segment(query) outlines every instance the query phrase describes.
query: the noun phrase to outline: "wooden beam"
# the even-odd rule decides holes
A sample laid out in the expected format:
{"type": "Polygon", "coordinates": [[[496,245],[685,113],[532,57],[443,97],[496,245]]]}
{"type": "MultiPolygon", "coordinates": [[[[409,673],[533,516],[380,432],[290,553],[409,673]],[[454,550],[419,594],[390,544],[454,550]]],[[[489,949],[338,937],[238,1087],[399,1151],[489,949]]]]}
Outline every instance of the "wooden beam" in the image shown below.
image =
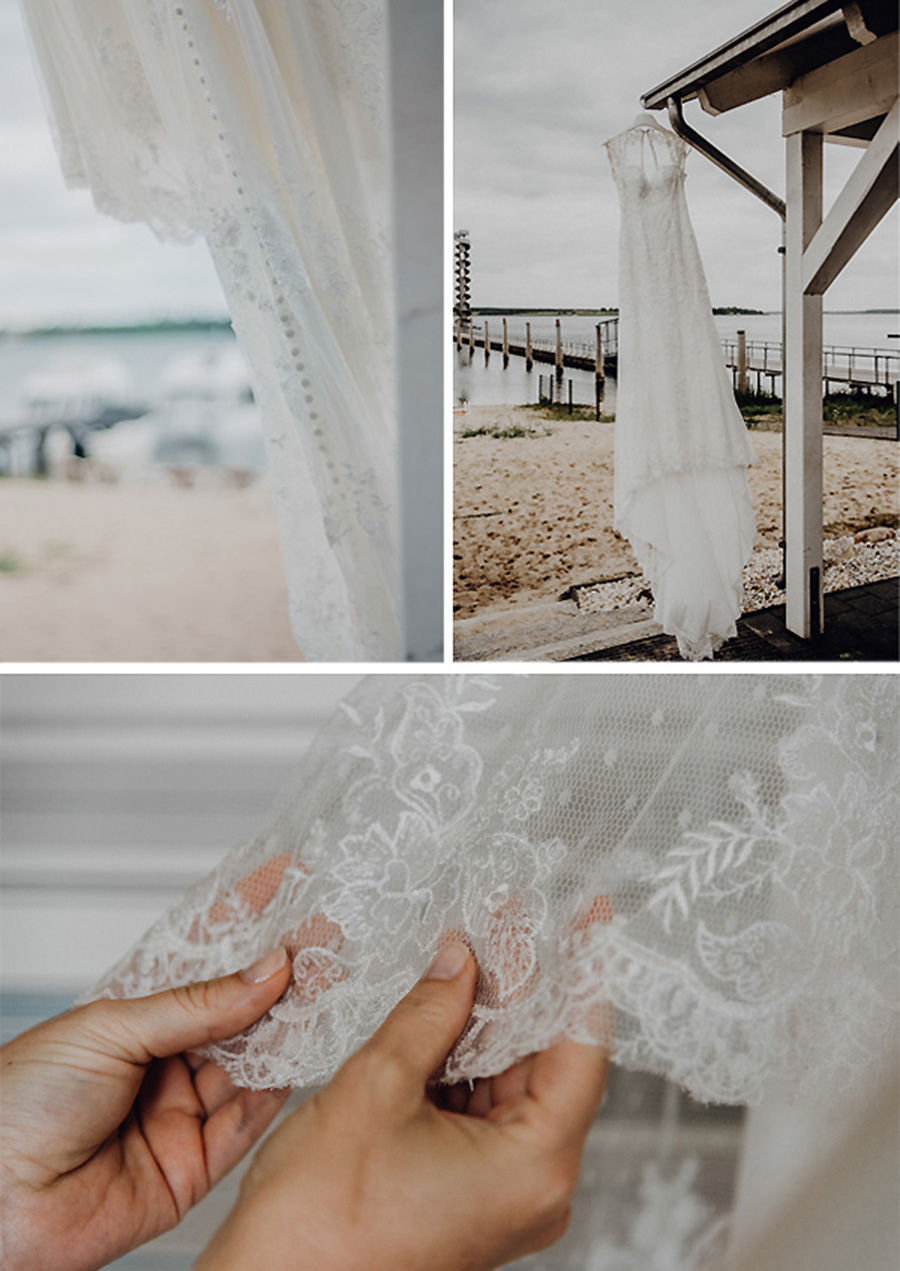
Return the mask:
{"type": "Polygon", "coordinates": [[[672,95],[689,101],[704,85],[763,54],[785,41],[795,37],[814,24],[840,12],[840,0],[794,0],[768,15],[740,34],[677,74],[670,77],[641,97],[645,109],[661,108],[672,95]]]}
{"type": "Polygon", "coordinates": [[[803,253],[822,221],[822,135],[814,132],[792,133],[787,139],[787,198],[785,274],[785,339],[784,362],[786,625],[790,631],[809,640],[822,630],[823,597],[822,502],[822,298],[802,293],[803,253]]]}
{"type": "Polygon", "coordinates": [[[803,131],[834,132],[888,112],[897,98],[898,70],[898,32],[893,32],[799,78],[786,89],[783,95],[782,131],[784,136],[803,131]]]}
{"type": "Polygon", "coordinates": [[[900,147],[900,99],[898,99],[804,252],[801,289],[808,295],[820,295],[829,287],[875,227],[896,201],[898,196],[898,151],[900,147]]]}
{"type": "Polygon", "coordinates": [[[702,107],[708,114],[719,114],[784,89],[799,77],[826,63],[831,62],[853,51],[858,47],[849,34],[845,25],[841,23],[813,33],[808,37],[753,59],[709,82],[698,92],[702,107]]]}

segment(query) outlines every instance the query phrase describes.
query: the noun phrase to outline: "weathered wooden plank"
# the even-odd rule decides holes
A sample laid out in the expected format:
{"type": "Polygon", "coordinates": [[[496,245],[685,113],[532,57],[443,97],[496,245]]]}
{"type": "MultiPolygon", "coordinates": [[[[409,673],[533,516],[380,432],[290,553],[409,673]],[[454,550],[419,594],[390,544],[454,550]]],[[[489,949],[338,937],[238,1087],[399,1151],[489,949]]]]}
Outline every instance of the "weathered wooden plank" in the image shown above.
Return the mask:
{"type": "Polygon", "coordinates": [[[801,131],[834,132],[887,113],[897,99],[898,65],[898,32],[893,32],[799,78],[783,93],[782,133],[785,137],[801,131]]]}

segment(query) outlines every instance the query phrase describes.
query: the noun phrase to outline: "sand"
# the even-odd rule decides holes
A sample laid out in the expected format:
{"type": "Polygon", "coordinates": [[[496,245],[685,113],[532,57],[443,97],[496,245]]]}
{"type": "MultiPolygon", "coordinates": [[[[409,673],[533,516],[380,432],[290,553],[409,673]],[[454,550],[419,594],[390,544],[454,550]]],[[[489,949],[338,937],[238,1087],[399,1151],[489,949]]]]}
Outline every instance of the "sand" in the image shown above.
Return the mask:
{"type": "Polygon", "coordinates": [[[177,488],[159,483],[108,485],[50,480],[7,479],[0,482],[0,658],[4,661],[201,661],[302,661],[291,633],[274,514],[262,480],[244,488],[177,488]]]}
{"type": "MultiPolygon", "coordinates": [[[[454,610],[456,619],[479,618],[564,597],[570,589],[638,572],[630,546],[613,531],[613,423],[573,420],[560,422],[527,407],[481,406],[456,419],[454,502],[454,610]],[[460,431],[481,428],[506,428],[518,424],[535,430],[537,435],[505,439],[483,436],[460,438],[460,431]]],[[[830,534],[875,523],[879,514],[897,513],[898,443],[855,436],[824,437],[824,520],[830,534]]],[[[781,433],[753,431],[759,461],[749,472],[757,518],[759,547],[776,547],[781,535],[781,433]]]]}

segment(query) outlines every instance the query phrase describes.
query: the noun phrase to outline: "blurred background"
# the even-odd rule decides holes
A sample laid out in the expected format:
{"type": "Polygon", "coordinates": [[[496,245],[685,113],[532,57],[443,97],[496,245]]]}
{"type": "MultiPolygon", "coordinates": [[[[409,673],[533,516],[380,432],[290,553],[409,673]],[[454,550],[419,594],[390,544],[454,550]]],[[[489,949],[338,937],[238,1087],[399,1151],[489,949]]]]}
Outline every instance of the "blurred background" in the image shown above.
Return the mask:
{"type": "MultiPolygon", "coordinates": [[[[256,829],[282,784],[291,776],[311,740],[359,677],[347,675],[6,675],[0,676],[0,1030],[2,1041],[64,1009],[128,949],[169,904],[256,829]]],[[[175,1231],[116,1264],[131,1271],[184,1271],[232,1204],[240,1173],[230,1178],[175,1231]]]]}
{"type": "Polygon", "coordinates": [[[298,650],[290,634],[276,529],[264,477],[265,458],[260,421],[244,360],[232,331],[221,288],[204,241],[179,246],[158,242],[147,225],[124,224],[95,211],[89,192],[64,187],[17,0],[0,0],[0,649],[0,661],[298,660],[298,650]]]}

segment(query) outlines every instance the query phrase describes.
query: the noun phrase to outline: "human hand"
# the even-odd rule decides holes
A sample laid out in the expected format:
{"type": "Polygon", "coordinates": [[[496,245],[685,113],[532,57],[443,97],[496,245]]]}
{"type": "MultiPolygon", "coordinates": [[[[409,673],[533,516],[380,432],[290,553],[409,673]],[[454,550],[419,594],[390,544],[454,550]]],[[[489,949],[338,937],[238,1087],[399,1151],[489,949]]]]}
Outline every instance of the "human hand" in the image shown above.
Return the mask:
{"type": "Polygon", "coordinates": [[[464,945],[452,944],[441,951],[426,976],[393,1011],[374,1037],[344,1065],[331,1083],[290,1116],[261,1148],[244,1179],[237,1205],[196,1265],[196,1271],[243,1271],[255,1265],[278,1271],[485,1271],[553,1243],[565,1229],[583,1145],[604,1089],[609,1060],[601,1049],[565,1041],[518,1063],[494,1079],[431,1093],[425,1087],[465,1025],[474,997],[476,964],[464,945]]]}
{"type": "Polygon", "coordinates": [[[291,965],[281,948],[239,974],[131,1000],[102,1000],[72,1010],[22,1034],[1,1050],[2,1100],[0,1107],[0,1214],[3,1230],[3,1267],[11,1271],[92,1271],[175,1225],[234,1165],[266,1130],[288,1093],[238,1090],[219,1067],[190,1052],[208,1042],[228,1037],[249,1026],[275,1002],[287,985],[291,965]]]}

